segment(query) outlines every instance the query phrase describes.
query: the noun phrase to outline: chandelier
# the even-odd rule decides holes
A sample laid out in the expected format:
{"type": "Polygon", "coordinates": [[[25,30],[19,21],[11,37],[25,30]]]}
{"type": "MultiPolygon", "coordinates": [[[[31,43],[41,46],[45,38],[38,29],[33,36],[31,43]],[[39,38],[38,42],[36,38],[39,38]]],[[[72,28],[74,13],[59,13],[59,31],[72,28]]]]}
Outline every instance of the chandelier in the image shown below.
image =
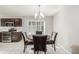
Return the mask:
{"type": "Polygon", "coordinates": [[[39,10],[38,13],[35,13],[35,19],[38,20],[44,19],[44,16],[42,12],[41,11],[41,7],[42,6],[38,5],[39,10]]]}

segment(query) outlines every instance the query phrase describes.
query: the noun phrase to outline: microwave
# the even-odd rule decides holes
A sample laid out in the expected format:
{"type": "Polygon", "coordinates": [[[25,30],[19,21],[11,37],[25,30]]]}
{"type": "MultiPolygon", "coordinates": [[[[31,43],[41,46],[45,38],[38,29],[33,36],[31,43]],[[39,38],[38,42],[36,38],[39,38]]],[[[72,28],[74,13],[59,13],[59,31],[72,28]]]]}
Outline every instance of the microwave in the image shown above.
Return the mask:
{"type": "Polygon", "coordinates": [[[14,22],[5,22],[5,25],[8,26],[14,26],[14,22]]]}

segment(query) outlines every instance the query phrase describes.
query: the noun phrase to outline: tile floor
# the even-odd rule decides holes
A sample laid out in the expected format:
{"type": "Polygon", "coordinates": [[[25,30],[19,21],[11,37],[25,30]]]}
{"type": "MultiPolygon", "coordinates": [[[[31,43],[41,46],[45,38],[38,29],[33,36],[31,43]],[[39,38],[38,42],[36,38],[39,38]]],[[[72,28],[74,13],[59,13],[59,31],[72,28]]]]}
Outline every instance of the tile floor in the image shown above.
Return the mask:
{"type": "MultiPolygon", "coordinates": [[[[67,54],[65,51],[60,48],[61,47],[56,46],[56,51],[55,53],[54,49],[52,45],[47,45],[47,50],[46,54],[67,54]]],[[[34,51],[30,48],[33,48],[33,45],[27,45],[27,48],[25,50],[25,54],[34,54],[34,51]]],[[[44,54],[44,52],[40,51],[39,54],[44,54]]]]}

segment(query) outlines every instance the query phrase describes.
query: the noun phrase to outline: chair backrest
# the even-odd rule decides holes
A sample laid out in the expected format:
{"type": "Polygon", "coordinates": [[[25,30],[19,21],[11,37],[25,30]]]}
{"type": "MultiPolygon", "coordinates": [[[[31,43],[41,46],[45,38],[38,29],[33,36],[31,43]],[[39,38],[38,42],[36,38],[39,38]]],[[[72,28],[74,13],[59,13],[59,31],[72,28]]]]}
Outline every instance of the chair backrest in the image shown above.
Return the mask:
{"type": "Polygon", "coordinates": [[[36,31],[36,35],[41,35],[42,33],[42,31],[36,31]]]}
{"type": "Polygon", "coordinates": [[[55,42],[58,34],[57,32],[52,32],[51,36],[54,42],[55,42]]]}
{"type": "Polygon", "coordinates": [[[47,35],[41,36],[33,35],[34,48],[35,51],[45,51],[46,49],[46,45],[47,35]]]}
{"type": "Polygon", "coordinates": [[[21,34],[24,40],[24,45],[26,40],[23,32],[21,32],[21,34]]]}

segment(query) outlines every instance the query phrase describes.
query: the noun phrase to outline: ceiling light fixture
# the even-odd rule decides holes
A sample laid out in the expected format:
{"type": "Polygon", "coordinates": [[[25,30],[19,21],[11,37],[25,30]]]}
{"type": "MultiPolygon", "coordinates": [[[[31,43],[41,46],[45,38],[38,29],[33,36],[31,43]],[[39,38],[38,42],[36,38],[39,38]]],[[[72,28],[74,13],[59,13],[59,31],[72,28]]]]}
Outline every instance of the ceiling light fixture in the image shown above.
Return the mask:
{"type": "Polygon", "coordinates": [[[38,13],[35,13],[35,19],[38,20],[44,19],[44,16],[42,12],[41,11],[41,7],[42,6],[38,5],[39,10],[38,13]]]}

